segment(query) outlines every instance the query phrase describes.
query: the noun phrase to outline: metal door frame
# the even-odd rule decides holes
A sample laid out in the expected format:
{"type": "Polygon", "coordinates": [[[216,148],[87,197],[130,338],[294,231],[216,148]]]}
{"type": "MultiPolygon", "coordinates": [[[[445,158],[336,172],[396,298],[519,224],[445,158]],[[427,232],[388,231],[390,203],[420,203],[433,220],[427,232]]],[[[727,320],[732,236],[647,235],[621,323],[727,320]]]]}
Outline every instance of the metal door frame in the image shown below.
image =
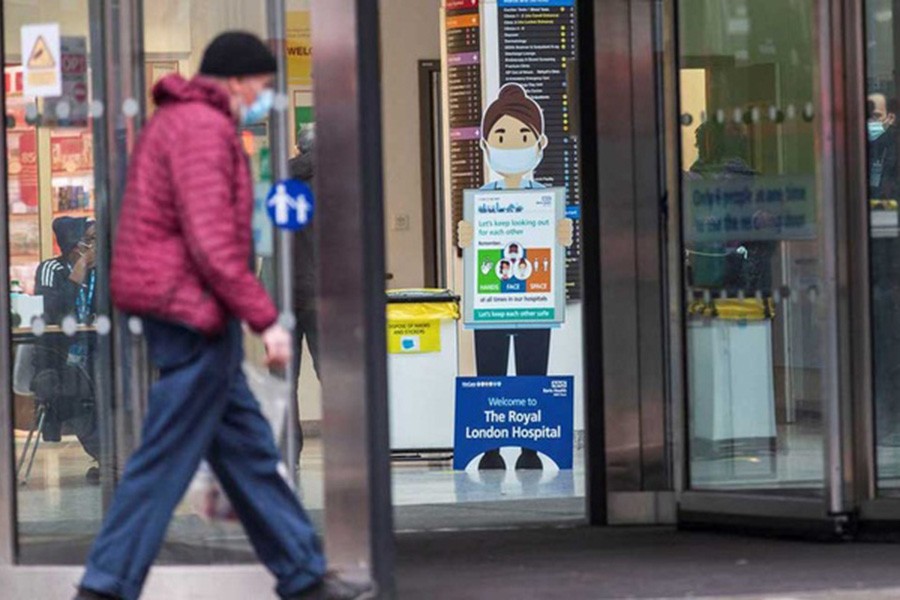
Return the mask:
{"type": "MultiPolygon", "coordinates": [[[[858,265],[849,265],[847,247],[852,239],[847,219],[839,218],[848,213],[847,153],[855,149],[848,143],[848,131],[859,134],[860,126],[849,129],[845,120],[850,107],[847,103],[844,48],[846,25],[851,23],[843,5],[852,6],[854,0],[831,0],[815,3],[814,38],[818,59],[815,92],[818,96],[816,142],[820,167],[817,177],[822,199],[818,215],[824,238],[821,242],[825,259],[823,287],[830,299],[823,321],[826,329],[826,395],[823,399],[824,454],[823,493],[822,498],[806,498],[750,493],[694,491],[689,486],[687,358],[682,259],[679,94],[677,0],[664,0],[667,177],[668,189],[673,200],[669,204],[669,309],[671,398],[673,411],[678,519],[681,526],[751,527],[783,532],[792,531],[844,535],[850,526],[853,507],[848,466],[852,461],[850,438],[851,375],[850,362],[851,303],[847,299],[856,291],[849,280],[858,265]]],[[[865,358],[854,356],[857,363],[865,358]]]]}
{"type": "Polygon", "coordinates": [[[588,405],[588,434],[605,435],[602,448],[590,443],[591,523],[599,523],[596,513],[606,507],[609,524],[667,523],[674,521],[673,473],[667,364],[666,291],[665,171],[662,156],[663,115],[661,105],[659,1],[625,2],[618,0],[593,0],[593,49],[594,93],[583,106],[583,114],[592,113],[595,133],[591,155],[595,169],[583,169],[593,177],[584,184],[596,185],[599,208],[597,215],[585,211],[585,221],[599,219],[593,251],[592,244],[585,243],[585,273],[596,263],[599,279],[591,306],[585,305],[586,315],[597,309],[585,331],[590,393],[602,395],[601,409],[588,405]],[[601,493],[609,506],[592,507],[601,493]],[[602,348],[591,347],[599,329],[602,348]],[[589,374],[602,363],[602,373],[589,374]],[[605,474],[596,472],[600,460],[605,474]]]}
{"type": "Polygon", "coordinates": [[[334,269],[325,259],[320,265],[320,315],[323,393],[326,494],[326,543],[330,562],[335,566],[370,576],[379,583],[386,598],[393,593],[393,512],[392,508],[386,360],[384,224],[382,185],[379,4],[370,0],[322,0],[313,3],[312,24],[316,81],[314,90],[317,110],[317,195],[328,199],[319,203],[319,231],[329,231],[320,241],[320,257],[333,257],[334,269]]]}
{"type": "MultiPolygon", "coordinates": [[[[16,496],[15,443],[13,429],[14,424],[12,385],[11,380],[0,386],[0,582],[4,582],[3,567],[14,563],[16,551],[16,496]]],[[[11,343],[4,342],[11,339],[11,309],[9,276],[0,277],[0,373],[9,374],[12,366],[11,343]]],[[[5,131],[0,137],[0,163],[3,167],[2,172],[3,180],[0,186],[0,265],[8,270],[10,254],[9,249],[9,220],[6,159],[7,155],[5,131]]],[[[0,52],[5,46],[5,12],[0,5],[0,52]]],[[[5,112],[6,100],[5,86],[0,94],[5,112]]]]}

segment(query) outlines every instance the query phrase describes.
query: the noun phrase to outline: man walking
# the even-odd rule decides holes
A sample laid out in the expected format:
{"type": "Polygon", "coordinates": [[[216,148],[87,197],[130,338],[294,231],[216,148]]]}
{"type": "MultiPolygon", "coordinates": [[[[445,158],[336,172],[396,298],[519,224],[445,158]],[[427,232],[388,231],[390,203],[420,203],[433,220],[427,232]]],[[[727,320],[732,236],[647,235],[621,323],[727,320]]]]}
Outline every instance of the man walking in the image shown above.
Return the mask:
{"type": "Polygon", "coordinates": [[[317,536],[297,498],[278,471],[279,456],[271,430],[242,373],[242,322],[262,336],[270,365],[279,366],[291,360],[291,335],[278,324],[276,308],[250,269],[252,251],[251,220],[253,201],[251,174],[238,135],[238,122],[247,125],[267,118],[272,106],[276,59],[256,36],[232,31],[216,38],[205,51],[199,76],[189,81],[173,75],[161,81],[153,91],[158,110],[147,126],[132,158],[113,259],[111,284],[114,301],[120,310],[142,318],[151,358],[161,375],[152,389],[140,447],[130,459],[114,501],[90,555],[77,599],[137,599],[173,512],[202,458],[212,466],[233,504],[260,559],[278,579],[277,595],[290,599],[357,599],[373,597],[371,590],[328,573],[317,536]]]}

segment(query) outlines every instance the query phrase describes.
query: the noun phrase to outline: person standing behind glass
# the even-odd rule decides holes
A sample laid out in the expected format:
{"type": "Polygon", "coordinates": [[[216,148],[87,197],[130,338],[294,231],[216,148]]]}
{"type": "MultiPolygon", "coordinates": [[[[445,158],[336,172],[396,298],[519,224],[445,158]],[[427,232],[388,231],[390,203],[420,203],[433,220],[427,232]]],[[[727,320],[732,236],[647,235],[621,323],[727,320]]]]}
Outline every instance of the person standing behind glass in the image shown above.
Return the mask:
{"type": "MultiPolygon", "coordinates": [[[[296,233],[294,241],[293,279],[294,283],[294,303],[293,307],[296,318],[296,326],[294,338],[294,375],[299,378],[301,365],[303,339],[307,342],[316,376],[319,377],[319,348],[317,318],[317,292],[318,262],[316,249],[315,224],[312,220],[306,227],[296,233]]],[[[315,136],[315,124],[305,124],[298,130],[297,143],[298,155],[289,161],[289,173],[291,177],[312,187],[315,167],[314,158],[315,136]]],[[[297,427],[297,449],[298,459],[303,446],[304,439],[298,412],[297,427]]]]}
{"type": "Polygon", "coordinates": [[[897,199],[898,173],[897,133],[896,128],[896,101],[890,100],[882,93],[873,93],[868,96],[867,109],[867,128],[869,144],[869,193],[870,199],[897,199]]]}

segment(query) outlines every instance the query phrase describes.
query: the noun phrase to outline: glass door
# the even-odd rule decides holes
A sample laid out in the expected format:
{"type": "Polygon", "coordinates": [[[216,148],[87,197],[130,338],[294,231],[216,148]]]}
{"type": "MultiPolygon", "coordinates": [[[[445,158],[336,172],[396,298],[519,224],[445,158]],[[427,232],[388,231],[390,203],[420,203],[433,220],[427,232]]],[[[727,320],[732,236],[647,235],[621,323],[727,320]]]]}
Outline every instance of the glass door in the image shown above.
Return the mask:
{"type": "Polygon", "coordinates": [[[839,491],[827,477],[835,461],[837,388],[835,361],[836,300],[831,283],[834,269],[833,197],[829,183],[826,97],[821,67],[829,65],[819,46],[822,4],[809,0],[681,0],[677,3],[681,206],[686,382],[686,475],[680,505],[682,522],[702,521],[714,515],[786,517],[819,520],[840,503],[839,491]]]}
{"type": "MultiPolygon", "coordinates": [[[[130,149],[137,138],[140,123],[152,117],[155,107],[153,88],[163,77],[194,77],[206,45],[223,30],[243,29],[268,40],[271,26],[267,3],[249,3],[242,0],[171,0],[149,4],[132,18],[142,24],[140,72],[110,67],[104,3],[39,0],[24,2],[3,1],[6,132],[6,199],[11,335],[0,343],[8,344],[12,443],[15,466],[13,563],[32,565],[81,565],[98,530],[122,468],[138,441],[146,400],[146,384],[152,377],[144,355],[140,320],[113,314],[107,285],[114,220],[130,149]]],[[[209,564],[257,562],[251,545],[208,469],[201,467],[174,516],[158,564],[209,564]]],[[[277,103],[278,118],[239,132],[252,167],[260,214],[255,215],[256,270],[274,297],[278,289],[277,239],[262,204],[273,179],[271,143],[277,126],[294,129],[312,117],[310,63],[307,56],[304,81],[295,83],[293,109],[282,96],[277,103]]],[[[250,381],[274,427],[288,429],[283,407],[273,402],[290,402],[289,386],[263,369],[264,352],[256,338],[248,335],[245,347],[250,381]],[[272,398],[275,385],[281,398],[272,398]]],[[[301,491],[314,519],[320,520],[324,499],[321,439],[310,435],[302,455],[301,491]]],[[[296,40],[310,47],[309,5],[301,0],[284,9],[296,40]]]]}
{"type": "Polygon", "coordinates": [[[99,2],[73,3],[42,1],[27,3],[3,2],[6,171],[7,246],[11,329],[9,337],[0,341],[10,347],[10,369],[2,377],[11,384],[15,470],[15,536],[18,562],[25,564],[58,564],[82,558],[101,521],[104,504],[112,489],[115,458],[112,432],[112,322],[108,291],[109,207],[105,165],[104,72],[99,2]]]}
{"type": "MultiPolygon", "coordinates": [[[[285,447],[286,465],[299,458],[299,472],[287,470],[314,521],[322,521],[326,491],[331,497],[327,533],[330,564],[361,577],[375,577],[389,591],[392,536],[385,390],[380,168],[377,83],[378,27],[360,30],[356,24],[377,19],[377,4],[343,0],[315,4],[307,0],[161,0],[154,3],[51,0],[2,0],[7,126],[0,155],[8,194],[0,199],[0,263],[8,257],[8,275],[0,283],[0,337],[0,365],[10,386],[0,390],[0,589],[13,596],[68,596],[115,490],[117,478],[139,436],[151,374],[142,345],[142,321],[112,312],[108,291],[109,258],[117,209],[125,183],[128,159],[144,121],[155,113],[153,86],[165,77],[194,77],[206,45],[222,31],[241,29],[270,41],[279,63],[274,109],[266,123],[239,131],[253,172],[256,202],[253,224],[256,272],[280,305],[285,326],[302,319],[303,357],[287,371],[300,375],[300,410],[283,410],[299,403],[285,377],[262,369],[262,348],[250,337],[244,344],[250,383],[285,447]],[[317,188],[316,227],[301,239],[272,230],[264,200],[273,180],[285,177],[301,178],[317,188]],[[304,280],[303,295],[292,297],[292,274],[304,280]],[[291,272],[291,257],[304,260],[303,272],[291,272]],[[291,436],[299,417],[305,439],[291,436]],[[312,56],[313,38],[328,51],[312,56]],[[311,318],[300,314],[304,306],[316,308],[311,318]],[[312,65],[320,76],[312,86],[312,65]]],[[[188,593],[195,598],[249,598],[272,585],[224,497],[201,469],[176,512],[146,594],[161,597],[188,593]],[[210,571],[183,565],[242,565],[210,571]]]]}
{"type": "Polygon", "coordinates": [[[900,318],[898,314],[900,249],[900,226],[898,222],[900,194],[900,166],[898,162],[898,145],[900,138],[900,125],[897,121],[900,86],[896,71],[900,53],[900,39],[898,35],[897,2],[890,0],[867,0],[863,7],[866,48],[864,79],[864,88],[860,90],[864,109],[857,118],[865,118],[866,152],[864,201],[868,215],[868,236],[870,344],[870,360],[866,367],[871,377],[871,394],[865,415],[857,428],[864,468],[856,475],[860,482],[862,526],[872,522],[895,521],[900,517],[900,380],[900,318]]]}

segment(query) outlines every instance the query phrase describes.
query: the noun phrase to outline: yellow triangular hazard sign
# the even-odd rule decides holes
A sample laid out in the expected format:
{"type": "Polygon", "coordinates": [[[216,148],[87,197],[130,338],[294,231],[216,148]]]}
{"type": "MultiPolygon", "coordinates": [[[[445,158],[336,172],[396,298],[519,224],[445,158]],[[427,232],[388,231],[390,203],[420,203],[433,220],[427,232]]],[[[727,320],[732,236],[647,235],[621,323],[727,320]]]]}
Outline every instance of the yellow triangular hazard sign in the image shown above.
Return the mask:
{"type": "Polygon", "coordinates": [[[56,62],[43,36],[39,36],[36,41],[28,60],[27,67],[31,69],[38,69],[55,68],[56,62]]]}

